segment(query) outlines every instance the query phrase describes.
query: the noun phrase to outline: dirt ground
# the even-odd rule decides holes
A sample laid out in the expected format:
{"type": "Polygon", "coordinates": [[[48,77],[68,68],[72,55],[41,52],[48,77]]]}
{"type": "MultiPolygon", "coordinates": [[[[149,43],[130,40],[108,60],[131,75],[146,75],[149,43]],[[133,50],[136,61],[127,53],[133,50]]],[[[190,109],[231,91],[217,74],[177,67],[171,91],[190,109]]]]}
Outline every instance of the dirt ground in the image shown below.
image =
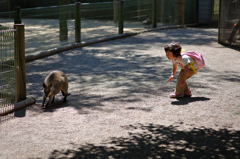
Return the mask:
{"type": "Polygon", "coordinates": [[[27,73],[27,94],[34,97],[37,101],[34,105],[30,106],[15,113],[16,118],[0,123],[0,159],[23,159],[27,158],[42,159],[66,158],[113,159],[139,159],[162,158],[223,158],[240,159],[240,74],[239,59],[240,53],[238,49],[230,48],[217,43],[218,30],[214,28],[182,28],[149,32],[126,38],[96,44],[85,47],[67,51],[27,63],[26,67],[27,73]],[[176,82],[176,76],[173,82],[168,82],[172,67],[171,61],[166,58],[163,46],[172,41],[178,41],[186,51],[194,51],[202,54],[205,59],[206,66],[191,78],[187,82],[192,89],[193,94],[192,98],[170,99],[169,94],[173,92],[176,82]],[[56,102],[49,108],[45,110],[41,109],[42,95],[42,83],[47,75],[55,69],[61,70],[67,74],[69,81],[69,91],[72,95],[68,97],[68,102],[63,104],[61,94],[56,96],[56,102]]]}

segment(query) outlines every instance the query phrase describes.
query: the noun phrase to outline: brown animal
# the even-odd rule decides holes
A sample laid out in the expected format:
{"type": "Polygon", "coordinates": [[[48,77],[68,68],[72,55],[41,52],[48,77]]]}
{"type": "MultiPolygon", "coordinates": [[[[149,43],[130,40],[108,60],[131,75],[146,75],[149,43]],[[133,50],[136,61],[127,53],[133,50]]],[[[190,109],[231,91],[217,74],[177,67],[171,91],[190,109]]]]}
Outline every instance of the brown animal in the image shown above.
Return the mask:
{"type": "Polygon", "coordinates": [[[43,89],[44,87],[43,98],[42,107],[44,107],[44,104],[47,97],[49,97],[49,101],[48,102],[45,106],[45,108],[47,108],[49,104],[54,102],[55,95],[59,93],[61,90],[61,92],[64,97],[63,103],[64,102],[66,102],[66,98],[71,94],[69,93],[68,92],[68,80],[66,75],[61,71],[52,71],[45,79],[43,84],[42,82],[43,89]]]}

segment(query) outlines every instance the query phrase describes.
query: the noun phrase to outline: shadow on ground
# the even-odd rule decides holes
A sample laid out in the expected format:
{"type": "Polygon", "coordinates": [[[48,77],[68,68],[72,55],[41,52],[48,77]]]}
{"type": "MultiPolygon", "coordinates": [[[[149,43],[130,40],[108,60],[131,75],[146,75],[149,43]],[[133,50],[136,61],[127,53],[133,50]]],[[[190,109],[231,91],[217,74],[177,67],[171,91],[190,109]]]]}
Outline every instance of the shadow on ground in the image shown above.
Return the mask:
{"type": "Polygon", "coordinates": [[[183,98],[177,98],[177,101],[174,101],[170,104],[175,105],[186,105],[193,102],[200,101],[206,101],[210,100],[210,98],[202,97],[185,97],[183,98]]]}
{"type": "Polygon", "coordinates": [[[130,46],[125,46],[124,50],[119,52],[117,49],[111,48],[106,48],[102,50],[101,47],[106,47],[104,46],[96,47],[92,45],[91,50],[84,49],[76,49],[67,54],[63,53],[46,58],[44,61],[35,61],[28,63],[29,67],[27,74],[27,90],[28,94],[36,96],[37,103],[41,103],[42,97],[42,88],[41,84],[48,73],[54,70],[61,70],[67,74],[69,81],[69,91],[72,95],[67,98],[71,101],[77,101],[74,105],[77,109],[85,106],[86,107],[98,106],[102,105],[102,102],[112,101],[127,102],[134,102],[142,100],[139,94],[145,94],[142,96],[146,97],[152,95],[160,94],[169,90],[168,86],[161,86],[161,83],[166,82],[171,70],[168,66],[164,65],[167,60],[160,57],[156,57],[143,52],[149,49],[146,48],[137,54],[136,47],[130,46]]]}
{"type": "Polygon", "coordinates": [[[177,129],[177,127],[150,124],[146,126],[140,124],[135,126],[131,125],[125,126],[122,128],[129,131],[129,138],[113,138],[106,142],[100,145],[86,144],[88,145],[79,146],[75,145],[75,148],[66,150],[54,150],[51,154],[49,158],[54,159],[67,158],[78,159],[82,158],[87,159],[94,158],[103,159],[107,158],[122,159],[130,159],[163,158],[235,158],[239,158],[240,154],[240,131],[233,131],[225,129],[215,130],[214,129],[201,127],[202,128],[194,128],[188,131],[182,131],[177,129]],[[133,132],[137,130],[139,132],[133,132]]]}
{"type": "MultiPolygon", "coordinates": [[[[42,87],[41,85],[47,75],[54,70],[61,70],[67,74],[70,83],[69,92],[72,94],[69,98],[69,104],[79,110],[85,107],[104,106],[103,102],[137,102],[152,96],[158,96],[168,94],[173,91],[175,83],[168,82],[169,75],[171,74],[172,69],[171,62],[166,59],[163,48],[166,43],[170,42],[170,39],[177,39],[181,37],[181,43],[188,43],[190,42],[198,45],[214,42],[216,33],[209,31],[198,29],[196,34],[196,29],[183,28],[185,29],[174,29],[152,32],[147,35],[137,36],[115,40],[105,43],[101,43],[81,48],[75,49],[61,53],[38,60],[27,63],[27,93],[34,96],[39,104],[42,100],[42,87]]],[[[195,86],[203,85],[200,80],[194,83],[195,86]]],[[[200,73],[209,72],[209,68],[204,68],[200,73]]],[[[205,88],[211,87],[208,83],[205,88]]]]}

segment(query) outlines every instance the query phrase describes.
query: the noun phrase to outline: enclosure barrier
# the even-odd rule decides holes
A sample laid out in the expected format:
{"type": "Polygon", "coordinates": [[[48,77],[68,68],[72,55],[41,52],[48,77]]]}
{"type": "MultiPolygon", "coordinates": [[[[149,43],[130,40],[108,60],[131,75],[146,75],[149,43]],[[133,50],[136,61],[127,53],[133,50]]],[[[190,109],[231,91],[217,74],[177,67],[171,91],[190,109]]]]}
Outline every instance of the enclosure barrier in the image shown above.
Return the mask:
{"type": "MultiPolygon", "coordinates": [[[[17,39],[17,37],[15,37],[16,29],[9,28],[0,26],[0,53],[1,57],[0,62],[0,113],[3,113],[7,111],[12,108],[17,101],[17,97],[18,95],[16,89],[17,89],[16,84],[17,82],[15,78],[14,61],[15,61],[14,56],[14,51],[15,39],[17,39]]],[[[5,119],[8,117],[4,117],[6,118],[0,118],[0,122],[5,119]]]]}
{"type": "Polygon", "coordinates": [[[219,17],[219,25],[218,38],[218,42],[222,44],[240,47],[240,18],[239,20],[240,14],[240,1],[232,1],[220,0],[220,7],[219,12],[220,10],[219,17]]]}
{"type": "MultiPolygon", "coordinates": [[[[24,29],[24,25],[22,24],[16,24],[15,23],[14,28],[0,27],[0,56],[1,54],[0,63],[0,114],[5,114],[11,110],[16,109],[15,106],[16,103],[22,101],[26,99],[26,79],[25,62],[24,29]]],[[[1,121],[7,118],[7,117],[3,118],[1,116],[0,121],[1,121]]]]}
{"type": "Polygon", "coordinates": [[[8,25],[14,15],[14,20],[15,24],[25,24],[25,43],[26,55],[37,53],[67,45],[95,39],[118,35],[118,34],[129,33],[147,30],[150,28],[156,28],[166,26],[185,24],[191,24],[196,23],[196,0],[132,0],[122,1],[114,0],[113,2],[91,3],[79,3],[67,5],[63,1],[57,6],[21,9],[15,7],[15,12],[8,15],[10,12],[0,13],[0,20],[3,20],[3,25],[5,25],[4,20],[8,25]],[[143,21],[148,19],[143,26],[143,21]]]}

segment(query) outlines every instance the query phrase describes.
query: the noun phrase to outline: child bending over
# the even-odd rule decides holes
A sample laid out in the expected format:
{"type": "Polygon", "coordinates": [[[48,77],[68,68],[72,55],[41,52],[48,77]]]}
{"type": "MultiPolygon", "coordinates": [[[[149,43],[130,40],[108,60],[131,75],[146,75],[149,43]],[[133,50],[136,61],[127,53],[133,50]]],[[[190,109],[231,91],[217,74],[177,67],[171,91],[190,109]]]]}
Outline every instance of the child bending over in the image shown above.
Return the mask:
{"type": "Polygon", "coordinates": [[[170,94],[170,97],[173,98],[177,98],[187,96],[192,96],[192,94],[191,90],[186,83],[186,80],[195,74],[194,70],[191,68],[194,67],[197,71],[197,66],[194,64],[191,67],[190,63],[194,63],[194,61],[194,60],[187,55],[181,55],[182,48],[179,43],[172,42],[164,47],[164,49],[166,53],[166,56],[170,61],[171,59],[173,64],[172,73],[169,79],[170,83],[171,82],[175,75],[177,70],[177,66],[181,66],[181,70],[177,78],[177,84],[174,93],[170,94]]]}

